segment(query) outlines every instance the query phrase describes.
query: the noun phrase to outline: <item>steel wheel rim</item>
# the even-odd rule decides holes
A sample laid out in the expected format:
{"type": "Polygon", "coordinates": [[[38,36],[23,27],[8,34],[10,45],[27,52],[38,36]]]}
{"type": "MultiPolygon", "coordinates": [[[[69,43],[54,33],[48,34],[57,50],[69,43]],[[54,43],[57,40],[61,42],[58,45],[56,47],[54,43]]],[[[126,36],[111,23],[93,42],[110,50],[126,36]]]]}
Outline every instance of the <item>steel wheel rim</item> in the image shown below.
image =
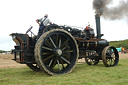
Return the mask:
{"type": "Polygon", "coordinates": [[[59,32],[61,31],[57,32],[53,32],[46,37],[42,43],[41,48],[40,47],[41,51],[40,53],[42,61],[44,65],[49,71],[53,73],[60,74],[68,72],[74,65],[77,59],[77,54],[76,45],[73,40],[70,36],[63,32],[59,32]]]}

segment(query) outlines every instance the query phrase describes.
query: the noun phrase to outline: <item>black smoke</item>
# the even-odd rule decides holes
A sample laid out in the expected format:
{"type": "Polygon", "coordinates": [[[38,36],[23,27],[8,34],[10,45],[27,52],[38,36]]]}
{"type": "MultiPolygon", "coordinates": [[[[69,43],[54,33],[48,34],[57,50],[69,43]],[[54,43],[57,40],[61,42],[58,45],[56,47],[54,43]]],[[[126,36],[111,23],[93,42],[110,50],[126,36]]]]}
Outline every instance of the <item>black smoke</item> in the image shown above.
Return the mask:
{"type": "Polygon", "coordinates": [[[112,4],[113,1],[111,0],[93,0],[93,9],[94,9],[96,14],[100,14],[100,16],[102,16],[106,19],[114,20],[119,19],[126,17],[128,20],[128,1],[121,1],[123,0],[119,1],[119,5],[118,5],[115,7],[108,7],[109,4],[112,4]]]}

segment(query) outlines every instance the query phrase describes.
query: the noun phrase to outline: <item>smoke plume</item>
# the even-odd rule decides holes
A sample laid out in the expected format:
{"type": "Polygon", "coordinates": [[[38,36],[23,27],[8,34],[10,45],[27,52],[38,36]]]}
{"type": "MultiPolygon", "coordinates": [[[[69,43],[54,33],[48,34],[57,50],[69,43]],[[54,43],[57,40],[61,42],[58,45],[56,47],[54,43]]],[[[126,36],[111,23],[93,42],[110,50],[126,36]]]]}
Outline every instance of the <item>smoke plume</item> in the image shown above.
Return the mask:
{"type": "Polygon", "coordinates": [[[124,18],[122,17],[126,17],[128,20],[128,1],[120,1],[118,6],[114,7],[111,7],[111,8],[107,6],[112,3],[112,0],[93,0],[93,9],[94,9],[96,14],[100,14],[100,16],[102,16],[106,19],[114,20],[124,18]]]}

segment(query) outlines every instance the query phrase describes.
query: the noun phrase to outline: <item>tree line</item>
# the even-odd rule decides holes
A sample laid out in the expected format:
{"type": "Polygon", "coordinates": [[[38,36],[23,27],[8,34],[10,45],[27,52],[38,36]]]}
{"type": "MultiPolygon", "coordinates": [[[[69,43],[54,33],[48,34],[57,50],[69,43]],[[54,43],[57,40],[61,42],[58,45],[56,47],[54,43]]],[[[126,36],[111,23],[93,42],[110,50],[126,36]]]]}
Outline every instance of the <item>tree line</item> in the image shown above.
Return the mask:
{"type": "Polygon", "coordinates": [[[123,48],[128,49],[128,39],[124,40],[116,41],[110,41],[110,46],[113,46],[117,48],[121,47],[125,47],[123,48]]]}

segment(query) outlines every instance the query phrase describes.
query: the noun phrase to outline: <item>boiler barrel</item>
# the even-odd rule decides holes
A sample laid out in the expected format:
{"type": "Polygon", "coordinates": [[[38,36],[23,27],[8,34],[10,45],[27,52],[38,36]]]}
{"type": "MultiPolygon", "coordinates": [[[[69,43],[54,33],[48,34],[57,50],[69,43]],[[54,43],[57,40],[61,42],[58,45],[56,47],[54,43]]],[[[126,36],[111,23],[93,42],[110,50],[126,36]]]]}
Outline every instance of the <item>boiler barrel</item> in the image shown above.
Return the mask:
{"type": "Polygon", "coordinates": [[[82,41],[78,43],[80,51],[81,50],[98,50],[99,48],[99,50],[104,48],[105,47],[109,45],[109,41],[108,43],[107,40],[102,40],[98,41],[82,41]]]}

